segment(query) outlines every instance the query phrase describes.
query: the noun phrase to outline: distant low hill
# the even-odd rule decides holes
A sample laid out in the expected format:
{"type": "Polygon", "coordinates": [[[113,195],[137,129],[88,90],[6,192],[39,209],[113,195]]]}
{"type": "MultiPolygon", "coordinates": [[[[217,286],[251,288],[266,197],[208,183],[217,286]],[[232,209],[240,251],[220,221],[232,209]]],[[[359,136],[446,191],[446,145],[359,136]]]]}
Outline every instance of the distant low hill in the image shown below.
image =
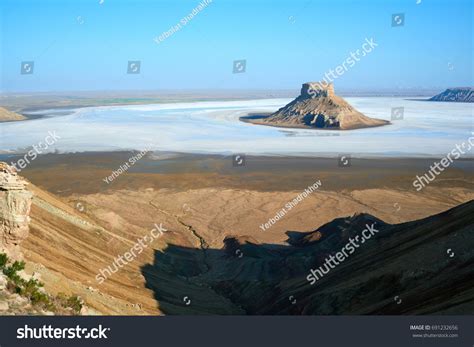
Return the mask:
{"type": "Polygon", "coordinates": [[[433,101],[456,102],[474,102],[474,88],[470,87],[460,87],[458,88],[450,88],[441,93],[436,95],[429,99],[429,101],[433,101]]]}
{"type": "Polygon", "coordinates": [[[23,120],[27,118],[24,116],[8,110],[3,107],[0,107],[0,122],[10,121],[14,121],[23,120]]]}

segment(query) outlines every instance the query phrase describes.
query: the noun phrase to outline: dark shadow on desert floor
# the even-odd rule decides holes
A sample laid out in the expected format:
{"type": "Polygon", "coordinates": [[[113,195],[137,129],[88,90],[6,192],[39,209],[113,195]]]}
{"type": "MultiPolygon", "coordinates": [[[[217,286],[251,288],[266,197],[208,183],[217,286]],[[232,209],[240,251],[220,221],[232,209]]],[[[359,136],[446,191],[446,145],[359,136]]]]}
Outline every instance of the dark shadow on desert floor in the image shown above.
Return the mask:
{"type": "Polygon", "coordinates": [[[474,310],[474,278],[471,273],[474,262],[474,201],[470,201],[439,214],[416,221],[394,225],[387,224],[368,214],[336,219],[311,232],[304,233],[288,232],[289,245],[258,244],[248,237],[226,237],[223,249],[193,248],[170,244],[164,251],[156,251],[154,263],[142,267],[142,273],[145,278],[147,288],[152,289],[159,308],[164,314],[240,314],[289,315],[357,315],[374,314],[379,315],[424,314],[472,314],[474,310]],[[355,251],[324,274],[312,286],[307,278],[311,269],[328,269],[324,264],[326,259],[335,255],[368,225],[378,230],[370,239],[358,245],[355,251]],[[454,258],[447,255],[447,249],[456,250],[454,258]]]}

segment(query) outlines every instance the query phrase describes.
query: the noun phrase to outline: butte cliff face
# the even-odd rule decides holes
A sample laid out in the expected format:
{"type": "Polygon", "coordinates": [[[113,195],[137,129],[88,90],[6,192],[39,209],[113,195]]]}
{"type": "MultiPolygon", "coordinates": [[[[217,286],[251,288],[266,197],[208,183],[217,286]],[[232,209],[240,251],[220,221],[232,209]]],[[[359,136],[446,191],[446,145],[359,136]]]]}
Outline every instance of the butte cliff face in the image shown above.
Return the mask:
{"type": "Polygon", "coordinates": [[[453,88],[447,89],[443,92],[429,99],[429,101],[433,101],[456,102],[474,102],[474,88],[468,87],[462,88],[453,88]]]}
{"type": "Polygon", "coordinates": [[[30,216],[29,218],[32,199],[32,193],[26,189],[28,182],[18,176],[14,170],[5,163],[0,162],[0,253],[5,252],[12,258],[16,259],[20,258],[21,254],[19,247],[19,243],[28,236],[30,216]]]}
{"type": "Polygon", "coordinates": [[[343,99],[335,95],[333,84],[329,84],[317,82],[310,82],[302,84],[301,94],[293,101],[269,116],[264,118],[242,120],[258,124],[277,126],[281,127],[310,128],[341,130],[345,130],[377,126],[389,124],[389,122],[384,120],[369,118],[358,111],[343,99]]]}

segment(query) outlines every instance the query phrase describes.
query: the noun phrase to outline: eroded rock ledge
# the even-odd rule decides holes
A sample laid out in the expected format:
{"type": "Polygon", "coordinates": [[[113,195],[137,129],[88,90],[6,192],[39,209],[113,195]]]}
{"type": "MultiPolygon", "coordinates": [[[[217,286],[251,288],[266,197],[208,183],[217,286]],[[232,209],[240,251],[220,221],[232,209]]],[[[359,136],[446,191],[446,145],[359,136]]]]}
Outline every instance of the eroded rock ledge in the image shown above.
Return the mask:
{"type": "Polygon", "coordinates": [[[17,175],[14,169],[4,162],[0,162],[0,253],[5,253],[10,257],[14,259],[21,259],[21,253],[19,245],[28,235],[29,231],[30,213],[33,194],[25,187],[29,184],[26,180],[17,175]]]}

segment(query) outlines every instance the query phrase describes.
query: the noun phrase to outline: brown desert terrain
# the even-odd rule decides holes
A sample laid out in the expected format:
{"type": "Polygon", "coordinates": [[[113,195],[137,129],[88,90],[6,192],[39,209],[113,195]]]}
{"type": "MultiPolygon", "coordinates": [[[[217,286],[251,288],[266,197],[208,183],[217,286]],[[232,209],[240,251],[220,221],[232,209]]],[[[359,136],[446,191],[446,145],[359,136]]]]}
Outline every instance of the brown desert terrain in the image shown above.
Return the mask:
{"type": "MultiPolygon", "coordinates": [[[[465,204],[474,199],[472,162],[468,160],[458,162],[428,187],[417,193],[410,184],[417,173],[421,175],[432,159],[353,159],[351,168],[337,167],[337,159],[249,157],[245,167],[232,167],[231,158],[215,156],[170,155],[160,161],[150,154],[109,184],[102,180],[134,153],[118,152],[113,153],[54,154],[42,156],[20,174],[31,182],[29,188],[33,193],[29,236],[21,244],[29,273],[37,272],[50,293],[62,292],[80,296],[89,309],[89,314],[137,315],[150,314],[327,314],[472,312],[472,293],[462,287],[469,284],[462,269],[472,256],[469,246],[472,241],[472,203],[465,204]],[[387,242],[377,239],[323,281],[325,289],[308,285],[305,276],[324,256],[341,245],[349,234],[365,222],[379,221],[387,242]],[[429,280],[424,275],[438,270],[455,280],[451,289],[459,292],[460,298],[443,298],[442,305],[416,304],[417,283],[429,280]],[[96,279],[97,274],[149,233],[156,223],[167,230],[134,259],[100,284],[96,279]],[[322,185],[288,212],[283,218],[266,230],[259,227],[318,179],[322,185]],[[358,293],[371,284],[381,282],[384,298],[374,300],[375,292],[354,295],[352,300],[337,305],[337,310],[330,309],[331,302],[341,300],[350,292],[358,293]],[[392,281],[399,283],[397,295],[407,294],[414,301],[409,306],[393,307],[392,281]],[[445,262],[448,242],[458,245],[458,269],[445,262]],[[405,286],[402,278],[414,270],[413,286],[405,286]],[[300,305],[294,306],[288,300],[289,295],[298,295],[300,305]],[[426,253],[440,262],[424,263],[426,253]],[[412,270],[403,268],[418,257],[417,264],[412,270]],[[449,216],[431,217],[453,208],[449,216]],[[378,267],[370,276],[362,269],[378,267]],[[351,270],[350,281],[339,276],[351,270]],[[314,295],[328,298],[323,302],[314,300],[314,295]],[[324,225],[329,225],[335,234],[331,237],[324,225]],[[454,234],[465,235],[457,244],[454,234]]],[[[429,283],[436,289],[442,285],[443,277],[429,283]]]]}

